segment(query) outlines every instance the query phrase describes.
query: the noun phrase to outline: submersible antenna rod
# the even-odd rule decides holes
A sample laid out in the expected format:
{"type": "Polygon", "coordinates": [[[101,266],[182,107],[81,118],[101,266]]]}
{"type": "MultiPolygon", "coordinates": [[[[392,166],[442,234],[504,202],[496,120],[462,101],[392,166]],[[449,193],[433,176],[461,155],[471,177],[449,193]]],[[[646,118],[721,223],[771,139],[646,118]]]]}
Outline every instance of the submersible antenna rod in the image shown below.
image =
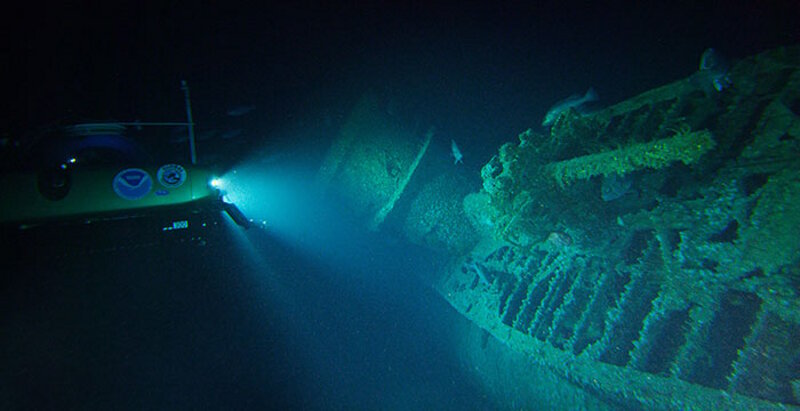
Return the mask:
{"type": "Polygon", "coordinates": [[[190,148],[191,161],[192,165],[196,165],[196,152],[194,130],[194,126],[191,108],[190,97],[188,85],[185,80],[181,80],[181,88],[184,92],[188,127],[188,133],[190,148]]]}

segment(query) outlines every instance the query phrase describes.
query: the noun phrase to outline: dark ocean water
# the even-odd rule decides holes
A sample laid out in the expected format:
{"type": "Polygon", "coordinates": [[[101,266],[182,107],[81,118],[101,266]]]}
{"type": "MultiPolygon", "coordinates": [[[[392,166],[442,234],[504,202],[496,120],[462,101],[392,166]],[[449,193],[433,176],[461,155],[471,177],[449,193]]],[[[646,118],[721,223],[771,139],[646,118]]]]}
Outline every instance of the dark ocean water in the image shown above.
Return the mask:
{"type": "Polygon", "coordinates": [[[391,249],[375,246],[355,255],[347,272],[316,262],[260,232],[239,233],[227,230],[210,239],[206,246],[179,244],[51,259],[31,252],[17,265],[12,279],[6,278],[2,297],[3,360],[2,377],[3,403],[19,409],[198,409],[482,409],[489,406],[477,385],[461,368],[451,349],[453,333],[465,321],[423,282],[426,272],[436,266],[431,258],[397,243],[391,249]]]}

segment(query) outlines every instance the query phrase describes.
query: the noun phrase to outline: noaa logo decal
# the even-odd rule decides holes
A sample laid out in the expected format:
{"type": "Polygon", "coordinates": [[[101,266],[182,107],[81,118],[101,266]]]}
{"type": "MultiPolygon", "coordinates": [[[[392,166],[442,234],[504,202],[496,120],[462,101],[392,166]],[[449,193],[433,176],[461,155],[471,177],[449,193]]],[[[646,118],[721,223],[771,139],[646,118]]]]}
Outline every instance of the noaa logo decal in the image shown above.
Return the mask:
{"type": "Polygon", "coordinates": [[[113,188],[116,194],[122,198],[129,200],[136,200],[141,198],[148,194],[152,188],[153,182],[149,174],[144,170],[136,168],[129,168],[120,172],[114,177],[113,184],[113,188]]]}
{"type": "Polygon", "coordinates": [[[157,174],[157,179],[162,186],[169,188],[176,188],[181,186],[186,181],[187,173],[183,167],[177,164],[166,164],[158,169],[157,174]]]}

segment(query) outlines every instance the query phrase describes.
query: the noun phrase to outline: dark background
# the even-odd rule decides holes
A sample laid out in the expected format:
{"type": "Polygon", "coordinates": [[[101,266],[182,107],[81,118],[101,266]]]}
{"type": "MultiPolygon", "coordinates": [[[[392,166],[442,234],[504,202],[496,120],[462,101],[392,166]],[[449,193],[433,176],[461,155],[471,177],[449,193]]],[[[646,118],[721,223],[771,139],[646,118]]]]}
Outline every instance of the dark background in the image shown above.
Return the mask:
{"type": "Polygon", "coordinates": [[[472,2],[432,5],[421,2],[334,2],[321,5],[304,2],[202,5],[197,2],[79,2],[68,4],[48,3],[6,6],[0,27],[3,65],[2,133],[17,137],[36,126],[90,120],[171,120],[184,118],[180,79],[190,82],[198,125],[215,125],[231,107],[254,104],[263,126],[279,126],[301,117],[349,107],[353,99],[368,89],[388,94],[417,121],[435,124],[484,152],[529,127],[539,125],[545,111],[555,101],[594,86],[606,105],[693,73],[705,48],[713,47],[732,60],[778,46],[798,43],[800,6],[792,1],[714,2],[612,2],[584,5],[567,2],[513,2],[490,6],[472,2]]]}

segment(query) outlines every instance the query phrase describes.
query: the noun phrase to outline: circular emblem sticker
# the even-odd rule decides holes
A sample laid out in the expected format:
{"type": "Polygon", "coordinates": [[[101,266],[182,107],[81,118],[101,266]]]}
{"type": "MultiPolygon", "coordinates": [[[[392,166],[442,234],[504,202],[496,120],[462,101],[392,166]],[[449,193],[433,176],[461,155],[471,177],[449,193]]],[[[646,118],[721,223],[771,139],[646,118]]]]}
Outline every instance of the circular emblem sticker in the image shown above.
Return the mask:
{"type": "Polygon", "coordinates": [[[186,181],[187,173],[183,167],[177,164],[166,164],[158,169],[157,174],[157,178],[161,185],[168,188],[176,188],[182,185],[186,181]]]}
{"type": "Polygon", "coordinates": [[[136,168],[129,168],[120,172],[114,177],[113,184],[113,188],[117,195],[128,200],[136,200],[142,198],[150,192],[153,184],[152,179],[146,171],[136,168]]]}

